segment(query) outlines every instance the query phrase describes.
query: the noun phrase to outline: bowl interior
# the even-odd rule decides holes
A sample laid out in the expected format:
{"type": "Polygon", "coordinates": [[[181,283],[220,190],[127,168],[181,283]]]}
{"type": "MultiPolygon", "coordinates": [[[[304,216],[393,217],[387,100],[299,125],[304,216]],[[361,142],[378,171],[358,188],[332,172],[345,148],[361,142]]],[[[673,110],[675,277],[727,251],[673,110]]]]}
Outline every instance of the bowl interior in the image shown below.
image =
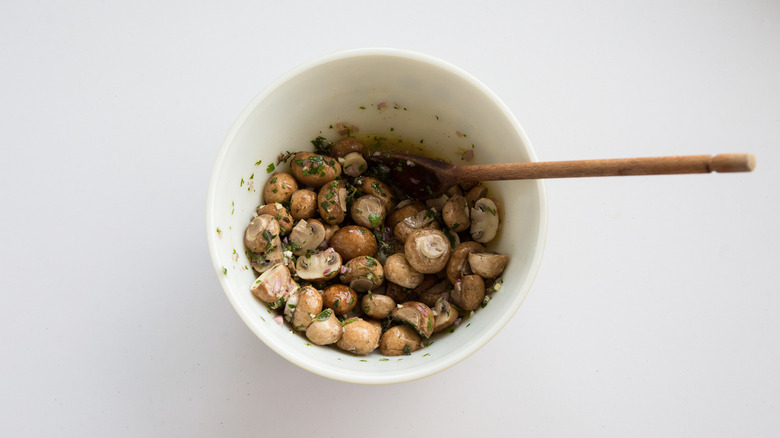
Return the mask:
{"type": "Polygon", "coordinates": [[[469,164],[461,160],[465,151],[474,150],[473,164],[535,160],[535,155],[519,124],[496,96],[474,78],[457,68],[428,56],[402,51],[373,49],[345,52],[318,59],[296,69],[272,84],[249,104],[232,127],[220,150],[212,173],[207,202],[207,232],[212,259],[223,289],[238,313],[251,330],[271,348],[292,362],[315,373],[338,380],[360,383],[389,383],[411,380],[429,375],[455,364],[481,347],[507,323],[527,295],[539,265],[546,232],[546,201],[542,184],[537,181],[508,181],[488,184],[490,196],[496,199],[502,214],[501,232],[488,247],[510,256],[502,288],[488,305],[463,322],[454,332],[432,338],[433,344],[408,356],[389,358],[376,354],[359,357],[335,349],[310,345],[305,337],[291,332],[287,324],[279,325],[271,312],[249,292],[249,286],[255,278],[244,250],[243,233],[261,199],[262,188],[279,154],[284,151],[312,150],[310,140],[320,135],[330,140],[338,139],[345,129],[352,129],[356,135],[373,134],[399,136],[413,141],[428,152],[457,163],[469,164]]]}

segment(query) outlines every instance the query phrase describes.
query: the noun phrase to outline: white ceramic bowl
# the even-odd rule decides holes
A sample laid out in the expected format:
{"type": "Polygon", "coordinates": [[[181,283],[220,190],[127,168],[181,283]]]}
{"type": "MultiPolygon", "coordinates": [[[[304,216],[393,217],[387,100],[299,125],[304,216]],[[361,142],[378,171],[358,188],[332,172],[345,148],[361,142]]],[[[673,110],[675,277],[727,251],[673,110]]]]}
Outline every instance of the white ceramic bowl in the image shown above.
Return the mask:
{"type": "Polygon", "coordinates": [[[341,381],[370,384],[386,384],[422,378],[452,366],[475,352],[500,331],[516,312],[528,293],[539,266],[546,237],[547,207],[543,185],[538,181],[507,181],[488,184],[491,196],[498,199],[502,215],[501,231],[489,247],[510,256],[502,288],[485,308],[480,309],[454,332],[435,337],[433,344],[408,356],[385,358],[377,352],[367,356],[355,356],[331,347],[310,346],[305,337],[291,332],[289,326],[277,324],[269,310],[250,293],[249,287],[255,278],[244,250],[242,235],[255,209],[261,202],[262,187],[268,176],[267,169],[281,151],[312,150],[310,140],[320,135],[332,140],[338,139],[337,127],[347,124],[356,126],[361,133],[391,134],[422,142],[423,148],[458,163],[464,151],[474,148],[474,164],[537,160],[535,154],[519,123],[496,95],[474,77],[453,65],[423,54],[393,49],[358,49],[325,56],[300,66],[272,83],[245,108],[233,125],[219,151],[209,183],[207,202],[207,236],[213,264],[225,293],[239,315],[253,332],[272,349],[293,363],[316,374],[341,381]]]}

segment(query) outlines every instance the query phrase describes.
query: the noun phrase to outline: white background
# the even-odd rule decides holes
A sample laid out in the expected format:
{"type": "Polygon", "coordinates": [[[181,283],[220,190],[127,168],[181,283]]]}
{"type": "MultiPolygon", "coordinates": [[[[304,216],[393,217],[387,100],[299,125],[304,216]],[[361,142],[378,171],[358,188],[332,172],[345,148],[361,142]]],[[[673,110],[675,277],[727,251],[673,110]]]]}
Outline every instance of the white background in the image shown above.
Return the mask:
{"type": "Polygon", "coordinates": [[[655,436],[768,437],[780,434],[780,226],[780,152],[780,3],[774,0],[696,1],[546,1],[535,4],[502,1],[282,2],[115,1],[31,2],[5,0],[0,5],[0,136],[1,280],[0,436],[393,436],[655,436]],[[493,341],[461,364],[434,376],[410,383],[375,387],[334,382],[298,369],[271,351],[244,326],[221,291],[207,252],[204,208],[208,177],[219,145],[242,108],[271,81],[298,64],[337,50],[371,46],[395,47],[428,53],[465,68],[501,96],[523,125],[541,160],[751,152],[759,159],[755,173],[547,181],[550,215],[547,249],[536,283],[517,315],[493,341]]]}

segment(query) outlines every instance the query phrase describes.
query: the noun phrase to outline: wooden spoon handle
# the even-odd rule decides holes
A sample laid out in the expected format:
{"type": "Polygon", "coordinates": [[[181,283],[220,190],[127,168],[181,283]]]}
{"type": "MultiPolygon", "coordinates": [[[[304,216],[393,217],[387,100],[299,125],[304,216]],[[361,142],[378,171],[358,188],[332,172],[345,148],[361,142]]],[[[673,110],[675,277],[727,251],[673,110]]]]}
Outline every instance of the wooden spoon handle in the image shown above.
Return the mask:
{"type": "Polygon", "coordinates": [[[459,182],[493,180],[557,178],[608,176],[678,174],[722,172],[751,172],[755,167],[755,157],[751,154],[723,154],[715,156],[707,155],[635,158],[547,162],[510,163],[502,164],[460,166],[458,178],[459,182]]]}

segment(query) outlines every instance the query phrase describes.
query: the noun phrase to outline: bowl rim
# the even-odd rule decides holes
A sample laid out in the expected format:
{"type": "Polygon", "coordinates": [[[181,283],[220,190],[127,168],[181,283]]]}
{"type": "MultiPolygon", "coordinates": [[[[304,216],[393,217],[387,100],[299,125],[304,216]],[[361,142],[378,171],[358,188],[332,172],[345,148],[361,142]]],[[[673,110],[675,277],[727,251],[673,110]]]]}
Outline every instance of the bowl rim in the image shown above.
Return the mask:
{"type": "Polygon", "coordinates": [[[280,76],[265,87],[247,104],[233,123],[221,144],[212,167],[207,191],[206,210],[206,234],[211,261],[221,287],[236,312],[250,330],[270,348],[285,359],[310,372],[337,381],[362,384],[391,384],[417,380],[437,373],[456,365],[479,350],[501,331],[515,315],[527,297],[538,274],[546,244],[548,228],[548,202],[543,180],[536,180],[537,194],[539,198],[539,231],[534,255],[530,262],[529,278],[525,280],[528,290],[511,311],[505,314],[467,346],[453,354],[424,366],[396,373],[370,376],[352,372],[339,371],[337,365],[329,367],[310,361],[300,360],[297,356],[289,354],[282,346],[254,328],[254,324],[244,312],[239,311],[239,304],[230,292],[231,288],[221,273],[222,269],[216,257],[218,240],[214,233],[216,188],[226,156],[234,139],[255,108],[272,93],[292,79],[308,70],[327,63],[357,57],[380,56],[406,59],[430,65],[459,77],[475,87],[496,105],[526,146],[530,162],[538,161],[535,151],[522,127],[507,105],[498,96],[476,77],[455,65],[431,55],[404,49],[380,47],[371,47],[337,51],[314,58],[295,67],[280,76]]]}

